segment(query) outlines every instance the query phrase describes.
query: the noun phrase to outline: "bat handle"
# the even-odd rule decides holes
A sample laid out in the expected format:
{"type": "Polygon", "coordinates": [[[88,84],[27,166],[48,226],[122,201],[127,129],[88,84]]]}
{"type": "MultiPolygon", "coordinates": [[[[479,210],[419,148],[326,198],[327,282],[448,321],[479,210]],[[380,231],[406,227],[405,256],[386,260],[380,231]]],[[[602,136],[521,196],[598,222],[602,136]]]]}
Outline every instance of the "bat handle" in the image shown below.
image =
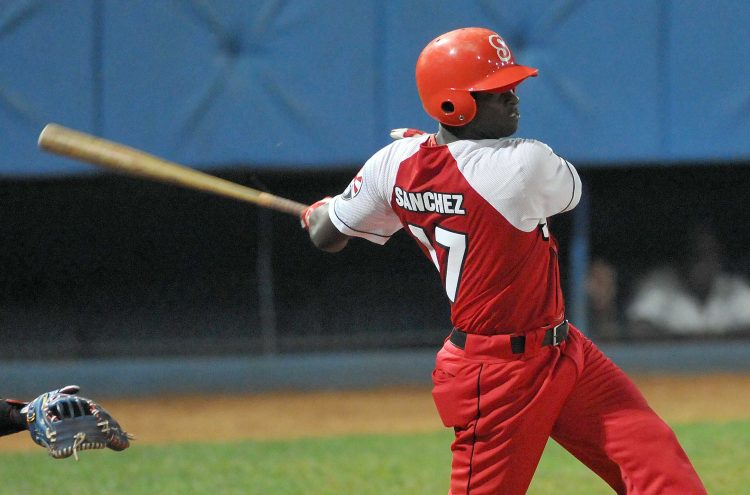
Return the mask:
{"type": "Polygon", "coordinates": [[[258,199],[258,204],[262,206],[299,217],[307,207],[307,205],[285,198],[280,197],[263,192],[260,192],[258,199]]]}

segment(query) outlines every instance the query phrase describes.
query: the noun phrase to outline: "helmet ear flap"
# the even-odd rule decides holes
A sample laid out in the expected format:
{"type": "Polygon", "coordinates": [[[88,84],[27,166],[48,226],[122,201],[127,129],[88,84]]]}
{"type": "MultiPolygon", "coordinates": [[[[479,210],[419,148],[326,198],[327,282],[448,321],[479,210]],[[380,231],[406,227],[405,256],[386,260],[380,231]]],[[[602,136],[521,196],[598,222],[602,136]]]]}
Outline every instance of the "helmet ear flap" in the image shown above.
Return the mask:
{"type": "Polygon", "coordinates": [[[464,90],[446,89],[431,95],[428,109],[429,114],[443,124],[456,127],[466,125],[475,117],[477,109],[475,100],[469,91],[464,90]]]}

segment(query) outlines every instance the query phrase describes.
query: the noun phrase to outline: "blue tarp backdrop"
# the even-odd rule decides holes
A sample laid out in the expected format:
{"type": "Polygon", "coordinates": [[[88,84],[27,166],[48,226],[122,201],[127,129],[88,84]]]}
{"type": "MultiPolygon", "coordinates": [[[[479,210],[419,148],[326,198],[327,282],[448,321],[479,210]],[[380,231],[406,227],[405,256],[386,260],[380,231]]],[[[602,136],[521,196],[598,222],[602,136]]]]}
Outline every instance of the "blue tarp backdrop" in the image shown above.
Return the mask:
{"type": "Polygon", "coordinates": [[[44,124],[52,121],[112,139],[191,166],[205,168],[241,165],[256,168],[355,167],[388,141],[389,128],[410,126],[434,129],[419,102],[413,79],[414,64],[421,48],[436,35],[460,26],[479,25],[497,29],[511,45],[519,62],[540,68],[540,77],[521,86],[523,120],[519,135],[541,139],[570,159],[592,165],[750,160],[750,2],[731,0],[463,1],[213,0],[0,0],[0,176],[20,177],[88,172],[87,166],[38,152],[35,140],[44,124]]]}

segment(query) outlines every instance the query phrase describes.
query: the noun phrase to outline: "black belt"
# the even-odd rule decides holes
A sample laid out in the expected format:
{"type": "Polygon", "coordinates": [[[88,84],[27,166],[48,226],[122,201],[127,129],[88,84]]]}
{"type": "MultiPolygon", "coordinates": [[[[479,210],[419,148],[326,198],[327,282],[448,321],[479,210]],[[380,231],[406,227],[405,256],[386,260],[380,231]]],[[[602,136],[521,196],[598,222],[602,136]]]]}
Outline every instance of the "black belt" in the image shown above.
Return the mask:
{"type": "MultiPolygon", "coordinates": [[[[567,339],[569,327],[567,319],[556,326],[549,329],[545,332],[541,346],[557,346],[567,339]]],[[[464,349],[468,334],[454,327],[449,337],[450,342],[460,349],[464,349]]],[[[510,337],[511,351],[514,354],[523,354],[525,350],[526,337],[522,335],[510,337]]]]}

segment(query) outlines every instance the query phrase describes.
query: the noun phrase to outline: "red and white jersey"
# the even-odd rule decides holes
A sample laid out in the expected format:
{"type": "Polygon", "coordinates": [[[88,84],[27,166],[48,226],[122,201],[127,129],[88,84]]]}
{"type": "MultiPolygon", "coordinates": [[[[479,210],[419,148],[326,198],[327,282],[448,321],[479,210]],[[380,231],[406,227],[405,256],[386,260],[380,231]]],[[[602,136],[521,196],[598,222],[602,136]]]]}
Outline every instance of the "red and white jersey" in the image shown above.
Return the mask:
{"type": "Polygon", "coordinates": [[[333,199],[329,207],[329,217],[341,233],[383,244],[402,227],[413,237],[438,270],[448,297],[452,303],[451,318],[454,326],[467,332],[481,334],[520,333],[560,322],[564,316],[564,304],[560,286],[557,247],[547,228],[547,217],[575,208],[580,198],[582,183],[574,167],[544,144],[534,140],[511,138],[495,140],[463,140],[444,145],[434,145],[434,140],[420,136],[392,142],[370,158],[344,192],[333,199]]]}

